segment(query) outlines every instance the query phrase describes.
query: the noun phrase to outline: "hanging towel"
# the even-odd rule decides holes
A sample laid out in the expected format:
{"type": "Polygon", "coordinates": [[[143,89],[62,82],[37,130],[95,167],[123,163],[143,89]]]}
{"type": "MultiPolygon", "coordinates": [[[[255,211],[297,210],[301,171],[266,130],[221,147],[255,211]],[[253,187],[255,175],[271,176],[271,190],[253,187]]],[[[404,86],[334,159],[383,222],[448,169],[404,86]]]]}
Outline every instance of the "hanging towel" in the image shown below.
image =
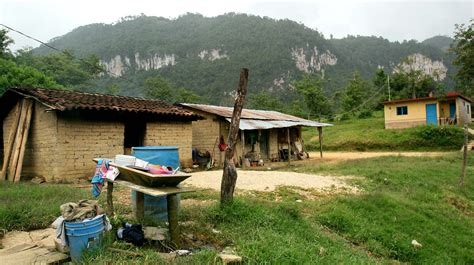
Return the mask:
{"type": "Polygon", "coordinates": [[[108,168],[109,161],[100,159],[97,164],[96,170],[91,182],[93,186],[92,187],[92,193],[95,198],[96,198],[100,195],[104,182],[108,168]]]}

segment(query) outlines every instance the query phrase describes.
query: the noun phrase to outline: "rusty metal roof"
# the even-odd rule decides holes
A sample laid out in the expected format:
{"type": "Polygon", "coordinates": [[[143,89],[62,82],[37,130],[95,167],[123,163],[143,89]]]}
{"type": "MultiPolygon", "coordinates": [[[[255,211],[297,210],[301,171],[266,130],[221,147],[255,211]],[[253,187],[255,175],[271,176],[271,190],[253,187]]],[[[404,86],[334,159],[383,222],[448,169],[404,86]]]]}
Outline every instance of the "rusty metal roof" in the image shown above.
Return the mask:
{"type": "Polygon", "coordinates": [[[176,116],[192,120],[196,120],[202,117],[181,107],[172,105],[161,100],[149,99],[121,96],[81,92],[57,89],[29,88],[17,88],[10,88],[5,94],[13,92],[22,96],[32,98],[53,110],[63,111],[79,109],[100,110],[120,111],[140,113],[147,113],[171,116],[176,116]]]}
{"type": "MultiPolygon", "coordinates": [[[[242,112],[239,128],[242,130],[265,129],[276,128],[283,128],[295,126],[322,127],[329,126],[333,126],[332,124],[322,123],[304,119],[294,116],[275,111],[271,111],[248,109],[243,109],[242,112]]],[[[209,105],[181,103],[180,105],[190,108],[217,115],[224,118],[230,122],[233,111],[233,107],[226,107],[209,105]]]]}

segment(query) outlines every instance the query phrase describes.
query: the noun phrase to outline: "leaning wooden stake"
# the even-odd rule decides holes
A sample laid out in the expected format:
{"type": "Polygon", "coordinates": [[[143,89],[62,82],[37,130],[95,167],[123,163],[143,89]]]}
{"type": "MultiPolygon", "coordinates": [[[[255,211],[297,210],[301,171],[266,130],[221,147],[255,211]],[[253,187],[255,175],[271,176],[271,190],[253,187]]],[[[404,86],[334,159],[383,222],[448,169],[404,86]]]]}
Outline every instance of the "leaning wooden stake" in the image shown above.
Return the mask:
{"type": "Polygon", "coordinates": [[[322,127],[317,127],[319,138],[320,155],[321,158],[323,158],[323,147],[322,143],[323,139],[322,127]]]}
{"type": "Polygon", "coordinates": [[[248,76],[248,69],[242,67],[240,74],[239,86],[237,91],[237,95],[234,106],[232,118],[229,131],[228,140],[228,146],[225,152],[223,175],[221,185],[221,206],[228,202],[233,202],[233,195],[236,183],[237,177],[237,173],[233,159],[239,130],[240,118],[244,103],[245,97],[247,92],[248,76]]]}
{"type": "Polygon", "coordinates": [[[31,99],[27,99],[27,110],[26,114],[24,127],[23,134],[21,137],[22,138],[20,146],[19,156],[15,172],[14,178],[14,182],[19,182],[21,178],[21,173],[23,165],[23,161],[26,147],[26,144],[28,137],[30,125],[33,112],[33,102],[31,99]]]}
{"type": "Polygon", "coordinates": [[[22,105],[18,127],[16,130],[16,135],[14,139],[14,143],[11,156],[9,163],[8,170],[8,180],[13,182],[18,162],[19,155],[22,138],[24,127],[24,126],[26,119],[27,105],[27,101],[23,99],[22,101],[22,105]]]}
{"type": "Polygon", "coordinates": [[[10,161],[10,159],[13,147],[17,129],[20,118],[21,109],[22,103],[18,101],[14,114],[13,114],[14,119],[10,132],[6,148],[4,154],[4,158],[2,168],[0,175],[0,179],[1,181],[6,180],[7,171],[7,167],[10,161]]]}
{"type": "Polygon", "coordinates": [[[459,183],[462,188],[464,185],[465,172],[467,163],[468,142],[469,138],[468,126],[466,123],[464,126],[464,138],[463,155],[463,159],[461,173],[460,177],[460,181],[459,183]]]}

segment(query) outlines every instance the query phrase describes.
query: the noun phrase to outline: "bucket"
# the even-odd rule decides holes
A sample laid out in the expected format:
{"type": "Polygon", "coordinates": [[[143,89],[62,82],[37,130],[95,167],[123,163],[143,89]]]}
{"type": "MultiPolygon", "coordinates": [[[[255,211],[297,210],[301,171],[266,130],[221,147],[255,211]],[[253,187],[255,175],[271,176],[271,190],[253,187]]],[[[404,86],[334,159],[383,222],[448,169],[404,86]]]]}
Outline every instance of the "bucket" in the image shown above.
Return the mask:
{"type": "MultiPolygon", "coordinates": [[[[144,147],[132,147],[132,155],[138,158],[151,163],[151,164],[165,166],[171,166],[174,170],[180,166],[178,147],[172,146],[146,146],[144,147]]],[[[166,196],[151,196],[144,193],[144,217],[162,221],[168,221],[167,208],[167,201],[166,196]]],[[[131,198],[132,202],[132,210],[135,215],[136,213],[136,191],[132,190],[132,194],[131,198]]],[[[178,196],[178,206],[179,204],[179,194],[178,196]]]]}
{"type": "Polygon", "coordinates": [[[92,249],[99,246],[102,238],[102,234],[105,228],[104,225],[104,217],[91,220],[80,222],[64,222],[66,234],[70,251],[71,260],[75,262],[80,261],[82,254],[85,249],[92,249]]]}

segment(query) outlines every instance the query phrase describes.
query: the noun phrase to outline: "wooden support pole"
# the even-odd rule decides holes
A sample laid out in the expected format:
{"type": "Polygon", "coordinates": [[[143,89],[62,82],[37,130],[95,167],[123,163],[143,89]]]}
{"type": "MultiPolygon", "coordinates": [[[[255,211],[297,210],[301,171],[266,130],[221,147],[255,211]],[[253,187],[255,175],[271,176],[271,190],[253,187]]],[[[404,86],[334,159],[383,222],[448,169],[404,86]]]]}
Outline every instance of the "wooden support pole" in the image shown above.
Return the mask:
{"type": "Polygon", "coordinates": [[[468,126],[467,124],[464,124],[464,136],[463,155],[463,159],[461,172],[459,185],[462,187],[464,186],[465,172],[466,171],[468,146],[469,137],[468,126]]]}
{"type": "Polygon", "coordinates": [[[233,113],[229,130],[228,141],[228,147],[225,152],[223,175],[221,185],[221,206],[228,202],[233,202],[233,196],[237,179],[237,173],[233,159],[236,147],[237,137],[239,130],[240,118],[244,103],[245,97],[247,92],[248,76],[249,71],[245,68],[242,68],[240,73],[239,86],[237,90],[237,95],[234,106],[233,113]]]}
{"type": "Polygon", "coordinates": [[[172,194],[167,196],[167,203],[168,217],[169,229],[171,241],[176,249],[179,249],[180,244],[180,240],[179,236],[180,234],[178,222],[178,203],[179,205],[177,194],[172,194]]]}
{"type": "Polygon", "coordinates": [[[16,135],[14,141],[14,143],[11,156],[9,163],[8,170],[8,180],[13,182],[18,162],[20,149],[25,121],[26,121],[27,103],[26,99],[22,99],[22,107],[21,109],[19,122],[18,126],[16,130],[16,135]]]}
{"type": "Polygon", "coordinates": [[[245,168],[245,141],[244,132],[245,131],[241,130],[241,137],[242,153],[242,166],[240,167],[245,168]]]}
{"type": "Polygon", "coordinates": [[[19,182],[21,179],[21,175],[24,157],[29,131],[33,110],[34,102],[30,99],[25,99],[27,104],[27,110],[25,120],[24,128],[21,142],[20,147],[19,156],[15,172],[14,178],[14,182],[19,182]]]}
{"type": "Polygon", "coordinates": [[[288,151],[288,165],[292,164],[291,163],[291,149],[290,134],[290,128],[287,128],[287,135],[288,151]]]}
{"type": "Polygon", "coordinates": [[[322,127],[317,127],[319,138],[320,155],[321,158],[323,158],[323,147],[322,143],[323,139],[322,127]]]}
{"type": "Polygon", "coordinates": [[[13,148],[17,129],[19,123],[21,110],[22,103],[18,102],[15,109],[14,115],[14,119],[10,132],[6,148],[4,151],[4,157],[0,178],[1,181],[6,180],[7,171],[9,163],[13,148]]]}
{"type": "Polygon", "coordinates": [[[113,217],[114,215],[113,197],[113,195],[114,183],[111,181],[107,181],[107,204],[108,212],[109,216],[113,217]]]}
{"type": "Polygon", "coordinates": [[[144,218],[144,193],[137,191],[136,192],[136,211],[135,215],[136,219],[140,220],[144,218]]]}

